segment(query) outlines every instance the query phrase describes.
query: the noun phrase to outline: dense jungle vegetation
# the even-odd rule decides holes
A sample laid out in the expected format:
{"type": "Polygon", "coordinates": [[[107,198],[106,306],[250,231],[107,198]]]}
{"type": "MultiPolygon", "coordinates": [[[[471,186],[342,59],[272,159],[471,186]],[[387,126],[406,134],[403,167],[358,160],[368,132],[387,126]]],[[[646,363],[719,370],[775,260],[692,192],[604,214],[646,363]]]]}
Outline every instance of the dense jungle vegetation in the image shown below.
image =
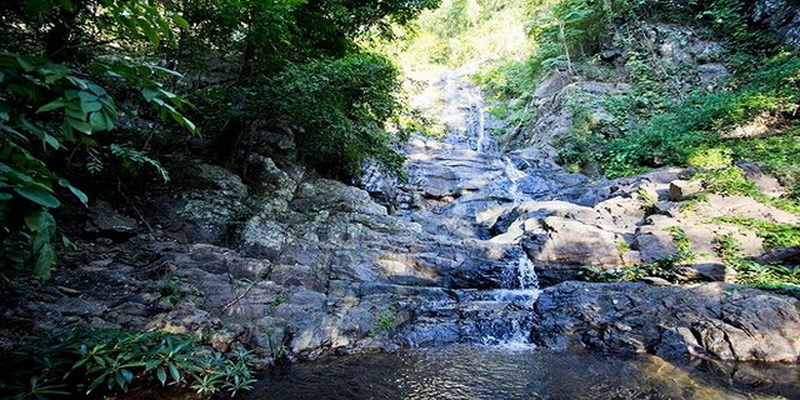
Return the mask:
{"type": "Polygon", "coordinates": [[[271,130],[289,129],[294,133],[299,157],[324,174],[344,179],[359,175],[366,161],[377,160],[387,171],[400,172],[403,160],[392,147],[394,138],[385,126],[397,118],[400,108],[394,93],[397,83],[397,71],[388,59],[356,44],[356,38],[392,36],[391,26],[407,23],[423,9],[437,5],[435,0],[382,1],[253,1],[40,0],[3,2],[0,6],[0,128],[3,144],[0,159],[0,211],[2,250],[0,270],[8,278],[25,269],[45,277],[55,259],[58,230],[50,211],[73,197],[85,205],[89,198],[75,182],[113,182],[133,175],[139,180],[157,179],[167,182],[170,174],[158,163],[159,156],[177,151],[194,135],[211,144],[212,160],[236,170],[254,147],[266,146],[263,136],[271,130]]]}
{"type": "MultiPolygon", "coordinates": [[[[399,118],[397,70],[387,58],[356,43],[368,37],[392,38],[391,27],[406,24],[422,10],[437,5],[437,0],[374,1],[370,0],[232,0],[170,1],[142,0],[13,0],[0,3],[0,266],[3,285],[23,273],[47,278],[59,250],[72,246],[51,212],[59,207],[85,207],[92,193],[135,191],[145,185],[169,183],[170,174],[159,160],[187,150],[189,141],[200,141],[203,149],[192,155],[240,171],[250,152],[269,146],[269,131],[292,131],[298,158],[322,174],[345,180],[359,175],[366,162],[375,162],[391,173],[401,173],[402,158],[394,149],[395,134],[386,128],[399,118]]],[[[102,330],[59,332],[15,354],[2,369],[0,395],[11,393],[20,398],[41,398],[86,395],[102,391],[127,390],[134,380],[184,385],[203,395],[224,391],[232,394],[253,384],[246,351],[231,357],[196,346],[195,339],[165,334],[137,334],[102,330]]]]}

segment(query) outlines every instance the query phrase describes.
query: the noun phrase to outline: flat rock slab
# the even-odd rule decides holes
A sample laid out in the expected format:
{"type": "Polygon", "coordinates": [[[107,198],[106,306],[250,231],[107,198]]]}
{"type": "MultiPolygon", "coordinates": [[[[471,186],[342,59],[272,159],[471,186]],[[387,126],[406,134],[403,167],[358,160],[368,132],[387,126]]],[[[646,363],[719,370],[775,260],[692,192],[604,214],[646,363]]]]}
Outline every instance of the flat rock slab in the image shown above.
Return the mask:
{"type": "Polygon", "coordinates": [[[797,363],[800,359],[800,301],[793,298],[721,283],[712,283],[691,287],[669,286],[658,287],[640,283],[595,284],[575,282],[568,282],[547,289],[540,295],[535,311],[540,322],[535,325],[532,337],[538,346],[557,349],[581,348],[611,352],[655,354],[670,359],[691,355],[697,355],[730,361],[759,361],[797,363]]]}

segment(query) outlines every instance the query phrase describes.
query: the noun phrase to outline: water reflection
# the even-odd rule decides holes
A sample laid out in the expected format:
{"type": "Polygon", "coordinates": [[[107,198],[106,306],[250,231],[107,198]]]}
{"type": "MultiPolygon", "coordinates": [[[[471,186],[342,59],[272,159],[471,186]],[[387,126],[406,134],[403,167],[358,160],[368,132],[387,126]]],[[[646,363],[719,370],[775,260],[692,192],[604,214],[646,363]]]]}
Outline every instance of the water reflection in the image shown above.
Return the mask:
{"type": "Polygon", "coordinates": [[[739,383],[731,379],[734,374],[723,373],[711,374],[698,368],[676,367],[652,356],[626,359],[594,354],[568,354],[542,350],[511,352],[481,346],[457,346],[441,349],[425,350],[393,355],[384,354],[342,358],[319,363],[295,365],[276,370],[251,393],[244,395],[241,399],[412,399],[416,400],[439,399],[749,399],[778,394],[790,399],[800,398],[800,381],[794,380],[798,373],[797,366],[774,367],[782,370],[774,375],[790,379],[780,385],[753,386],[748,382],[739,383]]]}

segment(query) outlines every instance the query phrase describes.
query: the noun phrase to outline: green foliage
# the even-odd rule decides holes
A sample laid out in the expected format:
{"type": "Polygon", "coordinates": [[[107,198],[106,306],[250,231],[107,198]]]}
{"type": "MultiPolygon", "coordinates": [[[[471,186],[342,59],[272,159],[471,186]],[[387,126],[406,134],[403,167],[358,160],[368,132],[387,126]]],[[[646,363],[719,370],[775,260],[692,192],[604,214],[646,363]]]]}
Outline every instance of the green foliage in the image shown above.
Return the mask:
{"type": "Polygon", "coordinates": [[[758,191],[756,185],[745,177],[744,173],[741,169],[734,167],[726,167],[697,174],[691,179],[702,181],[704,188],[710,192],[725,195],[755,195],[758,191]]]}
{"type": "Polygon", "coordinates": [[[559,1],[540,0],[531,2],[529,6],[533,17],[529,34],[537,47],[535,54],[531,62],[534,69],[534,75],[539,76],[545,71],[560,68],[565,68],[574,72],[573,64],[577,57],[591,53],[597,49],[608,28],[608,23],[613,11],[611,7],[611,2],[591,0],[571,0],[559,1]]]}
{"type": "Polygon", "coordinates": [[[395,305],[389,305],[377,318],[377,320],[372,328],[369,333],[370,336],[376,336],[382,332],[390,332],[395,328],[395,324],[397,319],[397,311],[395,305]]]}
{"type": "Polygon", "coordinates": [[[232,395],[241,390],[249,390],[255,381],[248,363],[252,357],[248,352],[239,350],[226,357],[217,352],[210,351],[189,338],[153,332],[149,333],[131,333],[120,331],[77,328],[66,332],[61,332],[19,348],[4,358],[6,362],[1,366],[0,394],[23,399],[36,399],[60,396],[77,397],[101,392],[112,393],[120,391],[127,392],[132,386],[153,380],[163,385],[180,385],[190,387],[201,394],[210,394],[225,390],[232,395]]]}
{"type": "Polygon", "coordinates": [[[677,252],[672,258],[673,262],[677,263],[691,261],[697,257],[697,254],[691,250],[691,241],[682,228],[678,226],[672,226],[663,229],[665,232],[669,233],[673,240],[674,245],[676,246],[677,252]]]}
{"type": "MultiPolygon", "coordinates": [[[[101,170],[104,164],[100,155],[103,148],[96,133],[113,130],[119,114],[114,101],[108,91],[79,72],[41,58],[2,53],[0,59],[0,138],[4,146],[0,156],[0,222],[4,226],[0,235],[5,251],[0,261],[0,274],[8,278],[24,271],[29,271],[40,277],[47,277],[55,258],[56,224],[49,211],[60,206],[58,188],[64,188],[85,205],[89,199],[85,194],[52,171],[58,163],[57,159],[84,149],[93,161],[88,167],[93,173],[101,170]],[[27,242],[29,251],[21,251],[27,242]]],[[[135,78],[146,91],[161,84],[150,78],[139,78],[140,74],[152,73],[154,67],[140,66],[136,69],[129,63],[103,63],[97,64],[93,70],[101,76],[135,78]]],[[[158,162],[140,152],[112,142],[106,149],[120,159],[123,167],[135,173],[134,165],[147,165],[156,169],[166,181],[167,175],[158,162]]],[[[171,95],[175,105],[183,101],[179,96],[171,95]]],[[[164,103],[178,113],[172,105],[164,103]]],[[[185,121],[183,116],[173,117],[185,121]]]]}
{"type": "Polygon", "coordinates": [[[277,97],[290,125],[303,127],[296,135],[296,140],[303,156],[310,164],[336,176],[347,178],[359,176],[368,161],[377,159],[388,171],[398,174],[402,171],[403,158],[392,147],[392,137],[386,130],[384,125],[387,120],[397,117],[399,105],[393,93],[399,89],[396,70],[385,57],[369,54],[354,54],[336,59],[320,59],[301,66],[292,67],[276,78],[277,97]]]}
{"type": "MultiPolygon", "coordinates": [[[[664,229],[672,238],[677,250],[675,254],[661,258],[649,263],[637,265],[628,265],[620,268],[610,269],[601,269],[593,267],[585,267],[578,272],[578,276],[583,280],[593,282],[617,282],[636,281],[646,277],[656,277],[671,281],[680,281],[680,277],[676,272],[675,267],[684,263],[693,261],[697,257],[697,253],[691,250],[691,242],[683,229],[678,226],[672,226],[664,229]]],[[[626,243],[622,242],[617,244],[621,256],[629,251],[626,243]]]]}
{"type": "Polygon", "coordinates": [[[764,248],[769,249],[779,247],[791,247],[800,245],[800,226],[796,225],[768,222],[746,217],[720,217],[712,221],[738,225],[752,229],[756,234],[764,240],[764,248]]]}
{"type": "Polygon", "coordinates": [[[454,67],[469,65],[498,65],[508,61],[521,61],[530,53],[525,44],[525,0],[454,0],[443,3],[438,9],[423,13],[413,25],[406,49],[399,55],[398,61],[408,69],[419,69],[436,65],[454,67]]]}
{"type": "MultiPolygon", "coordinates": [[[[725,146],[736,160],[751,160],[756,161],[769,172],[783,179],[793,179],[798,183],[795,187],[800,188],[800,160],[797,156],[800,152],[800,130],[794,128],[785,130],[783,133],[762,138],[740,139],[726,141],[725,146]]],[[[798,196],[793,196],[795,200],[800,199],[798,196]]]]}
{"type": "Polygon", "coordinates": [[[766,290],[770,290],[800,298],[800,268],[785,266],[777,264],[762,264],[742,257],[739,245],[735,238],[730,235],[722,235],[716,238],[717,250],[724,262],[738,273],[737,278],[739,283],[766,290]]]}
{"type": "Polygon", "coordinates": [[[745,177],[743,170],[735,167],[727,167],[696,174],[692,179],[703,183],[703,186],[706,193],[715,193],[728,196],[739,195],[750,196],[762,203],[774,206],[792,213],[800,215],[800,204],[797,198],[775,198],[762,193],[758,188],[756,184],[745,177]]]}
{"type": "Polygon", "coordinates": [[[627,282],[636,281],[646,277],[656,277],[672,281],[677,279],[673,270],[675,265],[678,261],[676,259],[669,257],[651,263],[640,265],[631,265],[620,268],[610,269],[603,269],[592,267],[585,267],[578,272],[578,277],[584,281],[593,282],[627,282]]]}
{"type": "Polygon", "coordinates": [[[188,59],[195,70],[206,71],[215,68],[221,61],[209,54],[220,56],[223,64],[232,64],[235,70],[228,85],[203,85],[194,98],[202,116],[201,124],[216,136],[218,159],[235,169],[248,154],[243,145],[248,142],[255,150],[267,145],[262,133],[254,130],[290,128],[296,137],[300,156],[322,173],[345,179],[360,175],[366,161],[376,162],[388,171],[400,173],[400,157],[389,144],[397,138],[387,132],[384,125],[395,116],[399,104],[391,94],[397,87],[395,70],[385,59],[359,50],[357,40],[372,35],[391,36],[393,24],[404,24],[424,9],[438,5],[438,0],[409,0],[388,2],[373,0],[358,2],[331,0],[312,2],[293,0],[270,2],[247,0],[238,2],[208,0],[186,4],[186,18],[193,29],[185,39],[188,59]]]}
{"type": "Polygon", "coordinates": [[[593,130],[593,136],[582,135],[576,132],[561,141],[560,161],[564,163],[601,164],[605,176],[620,177],[638,173],[647,168],[666,166],[676,166],[711,162],[716,165],[725,164],[728,155],[736,155],[726,147],[737,142],[722,136],[739,124],[747,123],[757,116],[766,113],[777,115],[791,112],[800,99],[797,85],[800,68],[800,57],[788,54],[781,54],[765,61],[762,72],[747,76],[747,82],[742,82],[738,89],[714,93],[697,91],[685,100],[667,105],[664,110],[633,129],[620,124],[619,134],[611,135],[593,130]],[[710,152],[716,152],[717,160],[710,160],[710,152]]]}

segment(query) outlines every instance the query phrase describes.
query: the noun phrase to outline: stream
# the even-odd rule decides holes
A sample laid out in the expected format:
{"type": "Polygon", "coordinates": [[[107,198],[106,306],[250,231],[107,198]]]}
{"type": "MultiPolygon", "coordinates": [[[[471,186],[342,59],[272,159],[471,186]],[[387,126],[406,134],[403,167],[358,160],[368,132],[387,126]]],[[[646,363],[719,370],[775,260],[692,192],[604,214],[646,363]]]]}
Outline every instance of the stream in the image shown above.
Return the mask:
{"type": "MultiPolygon", "coordinates": [[[[655,357],[618,358],[613,356],[588,353],[575,354],[542,350],[515,351],[489,346],[452,346],[443,348],[419,350],[394,354],[382,354],[346,357],[314,363],[275,368],[255,390],[240,398],[257,400],[278,399],[310,400],[329,399],[414,399],[418,400],[437,399],[616,399],[747,399],[760,398],[757,393],[795,398],[797,386],[765,385],[759,382],[735,382],[736,372],[723,373],[714,366],[701,364],[684,368],[668,364],[655,357]]],[[[788,372],[775,367],[775,375],[788,372]]]]}

